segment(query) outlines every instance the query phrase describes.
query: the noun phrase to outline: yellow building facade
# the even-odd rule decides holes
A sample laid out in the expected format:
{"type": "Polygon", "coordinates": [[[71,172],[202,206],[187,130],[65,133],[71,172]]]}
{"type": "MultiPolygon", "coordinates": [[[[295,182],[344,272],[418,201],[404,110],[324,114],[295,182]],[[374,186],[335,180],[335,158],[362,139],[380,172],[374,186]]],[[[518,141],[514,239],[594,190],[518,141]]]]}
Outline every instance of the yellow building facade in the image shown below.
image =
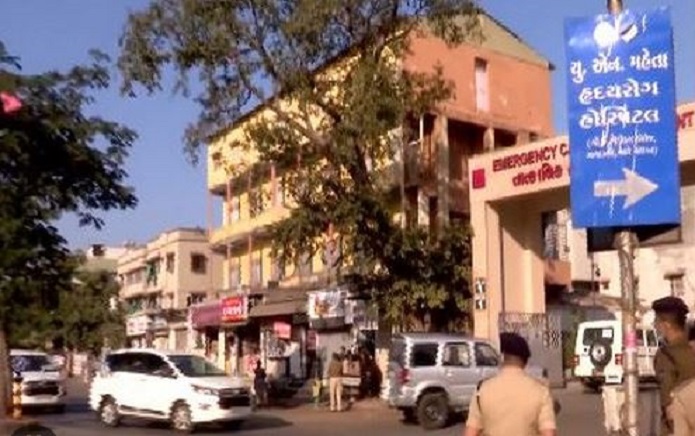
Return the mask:
{"type": "MultiPolygon", "coordinates": [[[[323,248],[293,265],[282,265],[272,256],[269,226],[287,218],[294,205],[285,186],[287,172],[294,168],[280,168],[270,162],[260,162],[258,154],[248,143],[246,128],[259,121],[277,122],[270,106],[261,106],[243,117],[229,130],[220,134],[207,148],[207,182],[209,194],[222,200],[221,225],[209,231],[210,244],[215,251],[223,254],[223,297],[243,295],[249,302],[247,317],[230,324],[220,320],[220,359],[231,362],[230,371],[248,372],[250,363],[260,359],[270,374],[311,375],[322,356],[354,341],[354,335],[349,326],[364,322],[364,312],[330,295],[346,295],[336,284],[337,272],[331,261],[338,253],[333,235],[325,235],[323,248]],[[322,314],[322,324],[315,319],[317,307],[329,307],[328,301],[336,301],[329,316],[322,314]],[[333,317],[341,319],[336,325],[323,321],[333,317]]],[[[385,138],[395,139],[396,161],[371,163],[374,171],[381,170],[395,195],[394,206],[405,211],[405,221],[430,226],[454,218],[469,221],[470,213],[468,157],[487,151],[552,136],[550,77],[552,66],[508,29],[492,18],[485,16],[482,20],[483,42],[452,47],[430,35],[414,36],[406,58],[394,60],[395,65],[412,72],[433,72],[435,67],[442,66],[444,78],[455,85],[454,97],[407,129],[418,133],[414,137],[404,138],[399,129],[385,133],[385,138]]],[[[347,58],[324,70],[321,74],[343,75],[352,60],[347,58]]],[[[273,101],[286,111],[298,106],[293,101],[273,101]]],[[[317,112],[308,122],[320,130],[321,117],[317,112]]]]}

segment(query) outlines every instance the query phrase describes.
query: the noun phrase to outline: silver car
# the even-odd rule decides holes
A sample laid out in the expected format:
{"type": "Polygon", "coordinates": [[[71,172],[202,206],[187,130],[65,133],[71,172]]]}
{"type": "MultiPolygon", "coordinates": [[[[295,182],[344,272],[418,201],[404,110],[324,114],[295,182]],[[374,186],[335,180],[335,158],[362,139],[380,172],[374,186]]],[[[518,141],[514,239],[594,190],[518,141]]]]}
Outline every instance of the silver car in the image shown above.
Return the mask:
{"type": "MultiPolygon", "coordinates": [[[[501,360],[500,355],[489,341],[459,335],[435,333],[406,333],[395,335],[392,341],[389,356],[388,376],[389,384],[388,399],[389,405],[402,411],[407,422],[418,422],[424,429],[436,429],[444,427],[448,423],[450,414],[467,410],[472,397],[479,382],[498,373],[501,360]]],[[[544,369],[529,365],[526,372],[540,379],[547,379],[547,374],[544,369]]]]}

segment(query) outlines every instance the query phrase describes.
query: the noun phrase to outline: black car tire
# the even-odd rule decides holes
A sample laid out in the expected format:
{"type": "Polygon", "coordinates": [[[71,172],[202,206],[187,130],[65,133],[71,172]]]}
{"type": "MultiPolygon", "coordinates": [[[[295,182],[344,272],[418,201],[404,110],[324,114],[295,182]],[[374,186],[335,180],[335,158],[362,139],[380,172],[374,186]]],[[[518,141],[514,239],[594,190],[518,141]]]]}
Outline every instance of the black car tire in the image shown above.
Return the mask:
{"type": "Polygon", "coordinates": [[[118,411],[118,406],[114,399],[110,397],[106,397],[102,402],[99,408],[99,419],[102,424],[108,427],[118,427],[120,423],[120,415],[118,411]]]}
{"type": "Polygon", "coordinates": [[[171,420],[172,427],[175,431],[186,434],[191,434],[196,430],[192,418],[192,414],[189,406],[183,402],[179,402],[172,407],[171,420]]]}
{"type": "Polygon", "coordinates": [[[598,340],[591,345],[589,351],[589,357],[591,362],[596,368],[601,369],[605,368],[610,362],[613,356],[611,342],[604,340],[598,340]]]}
{"type": "Polygon", "coordinates": [[[417,410],[417,417],[418,421],[423,428],[427,430],[435,430],[445,427],[449,419],[449,405],[445,394],[435,393],[423,395],[418,403],[417,410]]]}

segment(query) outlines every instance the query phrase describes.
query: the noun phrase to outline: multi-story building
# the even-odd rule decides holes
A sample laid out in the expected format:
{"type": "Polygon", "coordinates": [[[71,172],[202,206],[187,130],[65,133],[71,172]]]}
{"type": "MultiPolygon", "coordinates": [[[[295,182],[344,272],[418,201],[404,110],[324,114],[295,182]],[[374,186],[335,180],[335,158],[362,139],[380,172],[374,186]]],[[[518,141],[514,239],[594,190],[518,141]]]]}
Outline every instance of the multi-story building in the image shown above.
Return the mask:
{"type": "Polygon", "coordinates": [[[81,250],[80,252],[84,257],[84,262],[81,266],[82,270],[95,271],[108,271],[116,274],[118,266],[118,259],[128,250],[124,247],[118,246],[106,246],[103,244],[93,244],[85,250],[81,250]]]}
{"type": "Polygon", "coordinates": [[[117,271],[121,285],[120,298],[127,310],[126,328],[129,341],[132,346],[145,346],[184,350],[193,348],[188,320],[188,307],[203,302],[221,286],[222,259],[220,255],[210,250],[206,232],[198,228],[177,228],[164,232],[144,245],[127,244],[124,253],[119,257],[117,271]]]}
{"type": "MultiPolygon", "coordinates": [[[[553,67],[510,30],[491,17],[484,14],[481,18],[482,42],[452,47],[432,35],[414,36],[410,51],[400,63],[405,70],[432,73],[437,65],[441,65],[445,79],[454,84],[454,97],[436,110],[415,121],[410,131],[420,132],[415,137],[399,138],[404,151],[393,164],[393,189],[403,192],[407,222],[431,225],[454,218],[467,220],[470,213],[468,167],[468,158],[474,154],[552,136],[550,75],[553,67]]],[[[211,232],[210,242],[214,250],[224,254],[223,285],[230,295],[241,293],[253,304],[242,324],[261,326],[248,331],[260,333],[261,338],[242,337],[235,325],[233,339],[221,333],[220,344],[233,344],[228,351],[221,345],[220,352],[233,357],[233,369],[242,355],[257,350],[269,370],[282,372],[283,359],[275,361],[272,357],[278,349],[298,349],[297,357],[284,367],[285,372],[304,376],[318,337],[319,349],[329,352],[350,339],[349,328],[342,328],[354,318],[349,305],[341,304],[340,289],[335,289],[335,271],[329,258],[337,253],[328,234],[326,248],[313,257],[304,257],[298,265],[282,265],[271,257],[271,246],[266,229],[270,225],[287,217],[292,204],[283,187],[283,175],[286,170],[267,162],[258,162],[253,153],[245,154],[228,146],[230,142],[244,139],[244,129],[248,122],[261,119],[267,114],[267,108],[260,106],[237,121],[232,129],[210,145],[208,151],[208,188],[210,194],[223,198],[222,225],[211,232]],[[324,291],[312,294],[308,306],[309,317],[315,316],[316,300],[336,303],[321,318],[335,318],[335,322],[307,323],[307,291],[324,291]],[[227,172],[230,167],[248,169],[242,174],[227,172]],[[322,327],[330,327],[331,333],[316,331],[322,327]]]]}
{"type": "MultiPolygon", "coordinates": [[[[617,252],[612,247],[612,229],[577,230],[572,227],[570,216],[570,145],[568,136],[559,136],[491,154],[477,156],[470,162],[473,239],[473,272],[476,283],[478,305],[475,312],[475,335],[496,340],[501,329],[510,329],[527,334],[536,362],[548,368],[551,381],[562,380],[562,333],[573,333],[567,314],[571,310],[573,317],[608,317],[621,309],[620,269],[617,252]]],[[[695,170],[695,102],[677,106],[678,128],[678,151],[681,168],[681,225],[674,229],[656,228],[638,229],[644,239],[635,253],[634,272],[637,280],[639,315],[644,315],[654,299],[668,295],[681,296],[691,308],[695,308],[695,294],[692,284],[693,269],[689,261],[695,258],[695,170]]]]}

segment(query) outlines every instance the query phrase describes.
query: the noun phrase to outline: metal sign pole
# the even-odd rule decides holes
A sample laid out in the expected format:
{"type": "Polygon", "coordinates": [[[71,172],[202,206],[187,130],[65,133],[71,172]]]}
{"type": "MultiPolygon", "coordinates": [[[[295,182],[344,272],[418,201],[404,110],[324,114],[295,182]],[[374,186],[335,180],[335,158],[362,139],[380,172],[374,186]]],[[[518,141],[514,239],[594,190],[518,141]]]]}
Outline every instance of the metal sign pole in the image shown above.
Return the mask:
{"type": "MultiPolygon", "coordinates": [[[[622,311],[622,319],[624,350],[623,366],[625,399],[621,415],[623,423],[622,427],[626,435],[633,436],[638,436],[639,432],[638,419],[638,401],[639,397],[638,380],[636,338],[636,296],[634,266],[634,254],[636,247],[636,235],[628,230],[622,230],[616,235],[615,244],[619,258],[621,281],[622,311]]],[[[623,0],[607,0],[607,7],[610,14],[618,14],[623,11],[623,0]]]]}

